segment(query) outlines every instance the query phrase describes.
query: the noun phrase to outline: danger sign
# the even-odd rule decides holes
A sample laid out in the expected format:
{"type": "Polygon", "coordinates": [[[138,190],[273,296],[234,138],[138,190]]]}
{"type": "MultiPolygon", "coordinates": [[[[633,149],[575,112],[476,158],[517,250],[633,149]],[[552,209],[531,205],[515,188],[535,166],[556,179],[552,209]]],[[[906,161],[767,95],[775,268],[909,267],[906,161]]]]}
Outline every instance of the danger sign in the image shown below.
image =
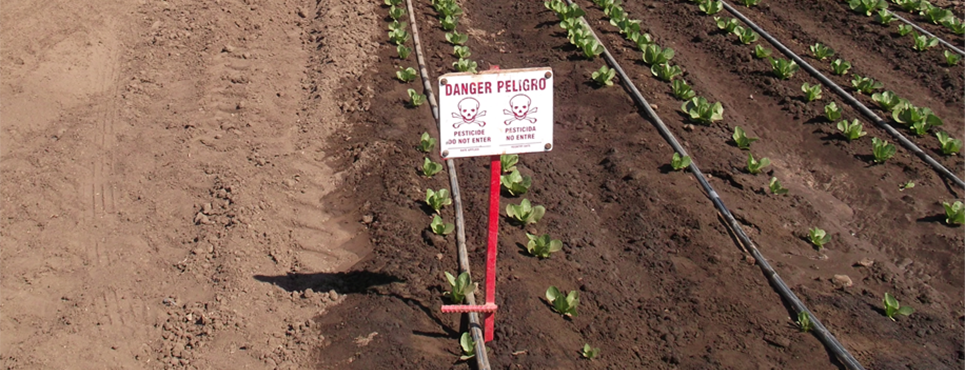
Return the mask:
{"type": "Polygon", "coordinates": [[[553,75],[549,67],[485,71],[477,73],[451,73],[439,77],[440,89],[439,109],[440,117],[440,153],[443,158],[454,158],[551,151],[553,144],[553,75]]]}

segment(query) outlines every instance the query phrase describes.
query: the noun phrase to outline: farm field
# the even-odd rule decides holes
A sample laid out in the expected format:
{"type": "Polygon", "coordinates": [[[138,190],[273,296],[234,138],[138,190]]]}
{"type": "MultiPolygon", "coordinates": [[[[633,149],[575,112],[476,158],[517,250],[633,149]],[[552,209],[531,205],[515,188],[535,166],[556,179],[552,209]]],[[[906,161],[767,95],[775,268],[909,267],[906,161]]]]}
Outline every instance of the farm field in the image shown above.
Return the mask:
{"type": "MultiPolygon", "coordinates": [[[[84,2],[16,0],[1,4],[0,163],[2,212],[0,355],[4,368],[265,368],[374,369],[475,368],[475,360],[459,360],[466,319],[439,311],[450,288],[443,274],[458,272],[456,233],[441,237],[428,228],[435,210],[426,205],[426,189],[449,189],[448,170],[424,177],[424,158],[444,164],[437,150],[419,151],[420,134],[439,135],[430,103],[412,106],[408,89],[424,94],[421,77],[400,82],[399,67],[419,69],[413,39],[404,39],[412,54],[403,60],[390,37],[390,7],[381,1],[221,1],[84,2]]],[[[552,152],[520,155],[516,169],[533,182],[524,195],[501,194],[495,341],[485,344],[492,369],[634,369],[833,369],[846,367],[811,333],[802,332],[795,309],[779,295],[690,172],[672,168],[673,149],[617,78],[604,88],[590,77],[607,62],[573,45],[556,14],[541,1],[455,1],[462,11],[455,26],[478,70],[551,66],[555,79],[554,146],[552,152]],[[546,208],[543,219],[525,227],[512,223],[504,208],[525,199],[546,208]],[[579,293],[578,315],[562,317],[543,296],[549,286],[579,293]],[[563,249],[542,260],[527,253],[527,233],[549,234],[563,249]],[[582,359],[584,343],[601,349],[598,358],[582,359]]],[[[621,7],[657,45],[675,50],[669,62],[698,96],[721,104],[723,116],[704,126],[682,111],[670,83],[660,80],[599,4],[577,0],[587,22],[706,177],[744,231],[800,300],[866,369],[955,369],[965,366],[965,237],[962,226],[947,225],[944,204],[963,200],[964,189],[941,175],[826,86],[820,100],[805,100],[802,84],[821,84],[803,69],[781,80],[768,60],[755,57],[755,44],[772,50],[774,58],[787,58],[762,38],[747,44],[720,28],[714,17],[734,17],[725,10],[710,16],[688,1],[629,1],[621,7]],[[841,108],[841,120],[860,120],[867,135],[848,141],[824,112],[831,101],[841,108]],[[915,312],[889,320],[882,301],[887,292],[915,312]],[[876,164],[872,137],[897,144],[895,156],[876,164]],[[824,229],[831,240],[820,249],[808,239],[810,228],[824,229]],[[756,140],[744,151],[731,138],[737,126],[756,140]],[[771,162],[757,175],[748,172],[747,154],[771,162]],[[776,177],[788,194],[774,194],[768,184],[776,177]]],[[[919,136],[900,124],[867,93],[854,96],[960,179],[965,165],[962,155],[944,155],[936,131],[964,138],[965,63],[949,65],[943,44],[918,52],[912,35],[898,36],[898,23],[881,25],[837,0],[761,0],[757,6],[731,5],[851,94],[854,75],[869,77],[917,107],[927,107],[944,122],[919,136]],[[831,58],[818,61],[810,47],[818,42],[835,50],[831,58]],[[831,61],[840,58],[853,65],[846,75],[833,75],[831,61]]],[[[482,301],[489,177],[488,157],[455,160],[465,215],[465,233],[477,301],[482,301]]],[[[457,69],[453,47],[430,0],[411,0],[430,82],[457,69]]],[[[952,44],[963,45],[963,37],[889,2],[889,8],[952,44]]],[[[961,19],[962,3],[935,1],[961,19]]],[[[445,222],[455,222],[454,205],[437,211],[445,222]]]]}

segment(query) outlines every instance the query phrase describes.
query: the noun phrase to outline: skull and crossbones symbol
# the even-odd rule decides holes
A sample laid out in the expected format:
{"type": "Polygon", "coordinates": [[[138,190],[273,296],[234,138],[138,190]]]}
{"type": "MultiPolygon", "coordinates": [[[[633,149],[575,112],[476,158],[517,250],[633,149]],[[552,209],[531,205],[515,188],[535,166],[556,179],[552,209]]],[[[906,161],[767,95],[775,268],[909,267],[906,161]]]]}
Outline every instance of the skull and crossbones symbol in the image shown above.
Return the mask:
{"type": "Polygon", "coordinates": [[[537,112],[538,108],[536,107],[531,107],[531,99],[527,96],[523,94],[517,94],[510,99],[510,106],[513,110],[504,109],[503,113],[507,115],[511,115],[514,117],[503,122],[508,125],[516,121],[527,121],[530,123],[534,123],[538,120],[535,118],[529,117],[529,115],[537,112]]]}
{"type": "Polygon", "coordinates": [[[468,124],[477,124],[481,127],[485,127],[486,122],[476,119],[486,115],[486,111],[482,110],[479,110],[480,105],[479,101],[473,98],[463,98],[458,104],[458,108],[459,112],[450,114],[454,118],[461,118],[462,120],[454,123],[452,128],[458,128],[463,125],[468,124]]]}

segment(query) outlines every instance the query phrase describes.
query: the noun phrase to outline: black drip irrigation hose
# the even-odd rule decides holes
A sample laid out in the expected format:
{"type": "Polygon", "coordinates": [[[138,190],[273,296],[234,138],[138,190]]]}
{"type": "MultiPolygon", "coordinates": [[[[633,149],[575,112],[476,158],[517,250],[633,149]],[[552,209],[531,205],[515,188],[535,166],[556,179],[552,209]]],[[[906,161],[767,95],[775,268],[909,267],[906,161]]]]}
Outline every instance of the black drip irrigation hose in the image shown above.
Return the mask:
{"type": "MultiPolygon", "coordinates": [[[[854,370],[864,370],[863,366],[853,357],[791,290],[767,261],[747,235],[697,166],[696,162],[693,158],[689,168],[702,187],[745,249],[750,252],[768,280],[782,298],[799,314],[803,312],[809,316],[813,326],[813,332],[831,353],[841,361],[848,368],[854,370]]],[[[688,155],[684,149],[633,83],[619,64],[613,57],[587,21],[581,16],[581,22],[589,29],[590,33],[604,48],[603,56],[606,60],[618,73],[622,82],[638,105],[642,107],[653,124],[668,143],[682,156],[688,155]]],[[[573,4],[572,0],[566,0],[568,4],[573,4]]]]}
{"type": "Polygon", "coordinates": [[[929,37],[934,37],[941,43],[950,49],[959,54],[965,56],[965,51],[961,50],[950,43],[939,37],[933,34],[922,28],[915,23],[893,12],[891,12],[894,17],[902,21],[916,29],[919,32],[929,37]]]}
{"type": "MultiPolygon", "coordinates": [[[[447,169],[456,216],[457,253],[460,271],[469,273],[471,277],[470,267],[466,245],[465,226],[461,195],[457,177],[454,158],[447,161],[447,169]]],[[[407,9],[410,19],[417,61],[421,77],[434,119],[438,122],[439,118],[438,106],[433,91],[421,46],[412,0],[406,0],[407,9]]],[[[485,345],[484,335],[478,312],[468,312],[470,333],[475,345],[475,358],[478,370],[487,370],[491,369],[485,345]]],[[[475,297],[473,292],[468,292],[465,297],[467,304],[476,305],[475,297]]]]}
{"type": "Polygon", "coordinates": [[[746,24],[784,54],[793,60],[810,74],[870,119],[874,121],[876,125],[889,133],[906,149],[915,154],[933,168],[938,173],[954,183],[960,188],[965,189],[965,183],[953,173],[926,153],[880,117],[834,82],[829,79],[781,43],[775,38],[742,14],[725,1],[721,0],[725,9],[746,24]]]}

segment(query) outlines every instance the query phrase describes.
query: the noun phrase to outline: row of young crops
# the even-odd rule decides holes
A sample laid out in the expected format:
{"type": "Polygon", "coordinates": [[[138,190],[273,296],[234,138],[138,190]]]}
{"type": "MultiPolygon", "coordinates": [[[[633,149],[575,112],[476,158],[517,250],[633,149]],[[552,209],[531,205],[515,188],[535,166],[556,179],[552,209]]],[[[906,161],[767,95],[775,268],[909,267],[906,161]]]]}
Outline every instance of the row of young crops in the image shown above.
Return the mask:
{"type": "MultiPolygon", "coordinates": [[[[639,49],[643,60],[654,77],[669,84],[674,96],[683,102],[680,109],[696,124],[708,126],[723,119],[723,105],[719,102],[713,103],[701,96],[681,78],[683,67],[672,64],[674,49],[658,45],[652,36],[642,30],[640,21],[631,19],[618,0],[593,0],[595,4],[628,41],[639,49]]],[[[942,120],[926,107],[919,107],[892,91],[882,91],[883,85],[870,77],[852,74],[850,81],[855,94],[868,97],[883,111],[889,112],[893,121],[918,137],[933,131],[940,144],[939,151],[948,157],[961,151],[962,141],[933,128],[942,125],[942,120]]],[[[603,48],[583,21],[584,11],[577,4],[568,4],[562,0],[546,1],[545,6],[557,15],[570,43],[574,45],[584,57],[591,60],[603,53],[603,48]]],[[[453,47],[453,70],[461,72],[476,72],[477,63],[469,59],[468,36],[457,31],[462,10],[454,0],[433,0],[433,5],[446,39],[453,47]]],[[[844,110],[833,100],[824,106],[825,118],[840,131],[840,138],[849,142],[858,141],[867,134],[859,119],[842,119],[844,110]]],[[[411,49],[404,45],[409,39],[405,23],[398,20],[406,13],[399,0],[385,0],[392,22],[389,26],[389,39],[396,44],[400,62],[407,59],[411,49]]],[[[504,173],[501,178],[501,184],[509,196],[516,197],[526,193],[532,184],[532,178],[521,174],[514,166],[519,157],[506,155],[501,160],[504,173]]],[[[443,220],[439,211],[452,202],[446,189],[437,190],[427,189],[424,202],[435,211],[428,229],[439,235],[449,235],[456,226],[443,220]]],[[[770,65],[774,76],[780,80],[789,80],[800,68],[795,61],[774,57],[768,48],[758,44],[749,52],[770,65]]],[[[771,161],[767,158],[755,158],[749,149],[758,138],[749,137],[741,127],[735,127],[731,144],[743,151],[748,151],[746,171],[751,174],[763,173],[771,161]]],[[[537,223],[546,211],[542,206],[535,206],[526,198],[506,207],[506,215],[518,225],[524,226],[537,223]]],[[[575,315],[579,299],[577,290],[565,294],[552,285],[546,292],[546,297],[555,311],[565,316],[575,315]]],[[[829,69],[837,76],[846,76],[852,66],[850,62],[834,56],[834,49],[818,42],[810,47],[814,60],[827,61],[829,69]]],[[[733,35],[744,45],[751,45],[759,41],[759,35],[748,27],[741,26],[737,19],[713,17],[722,34],[733,35]]],[[[549,234],[527,234],[527,251],[535,257],[546,258],[562,248],[562,242],[551,238],[549,234]]],[[[466,294],[477,288],[467,273],[456,275],[445,272],[450,289],[445,297],[453,304],[461,303],[466,294]]],[[[423,133],[418,148],[427,155],[422,162],[422,173],[427,179],[442,171],[443,166],[429,158],[436,141],[427,133],[423,133]]],[[[875,136],[871,141],[872,163],[884,163],[897,153],[897,147],[875,136]]],[[[960,201],[944,203],[947,224],[954,225],[965,223],[965,208],[960,201]]],[[[885,291],[883,301],[885,315],[893,320],[896,314],[908,315],[913,311],[909,306],[900,306],[894,297],[885,291]]],[[[802,99],[808,103],[823,100],[821,83],[801,85],[802,99]]],[[[605,64],[590,76],[600,86],[611,86],[616,72],[605,64]]],[[[810,242],[820,250],[830,241],[830,236],[817,226],[808,230],[810,242]]],[[[717,15],[723,8],[722,1],[702,0],[696,6],[708,16],[717,15]]],[[[674,153],[669,165],[675,170],[687,169],[692,158],[674,153]]],[[[416,80],[418,74],[413,67],[400,68],[396,77],[406,83],[416,80]]],[[[463,360],[472,357],[474,345],[467,332],[462,334],[463,360]]],[[[773,195],[783,195],[789,191],[773,175],[767,183],[773,195]]],[[[426,96],[408,88],[409,104],[415,108],[426,101],[426,96]]],[[[796,322],[804,332],[810,329],[810,317],[802,311],[796,322]]],[[[919,35],[913,34],[918,52],[927,50],[932,41],[926,38],[919,47],[919,35]]],[[[940,23],[953,30],[957,17],[940,17],[940,23]]],[[[586,344],[582,354],[589,358],[595,357],[599,350],[586,344]]],[[[744,0],[746,7],[756,6],[759,0],[744,0]]],[[[946,61],[951,65],[958,62],[945,51],[946,61]]],[[[861,9],[863,2],[851,1],[852,8],[861,9]]],[[[888,15],[879,11],[878,16],[884,19],[888,15]]],[[[915,186],[911,181],[903,187],[915,186]]]]}

